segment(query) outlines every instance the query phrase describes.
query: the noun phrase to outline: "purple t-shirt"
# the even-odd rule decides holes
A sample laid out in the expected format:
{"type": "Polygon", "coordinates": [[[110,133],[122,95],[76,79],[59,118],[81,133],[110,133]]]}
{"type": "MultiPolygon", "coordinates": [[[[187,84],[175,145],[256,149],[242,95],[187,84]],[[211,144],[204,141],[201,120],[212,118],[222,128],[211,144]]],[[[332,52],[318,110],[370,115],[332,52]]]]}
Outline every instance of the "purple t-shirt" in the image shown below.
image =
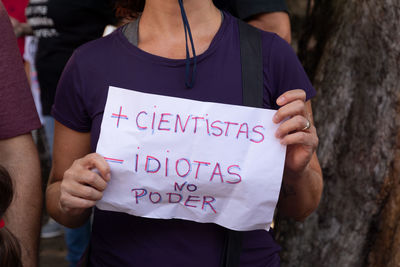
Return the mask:
{"type": "MultiPolygon", "coordinates": [[[[64,71],[58,87],[53,113],[56,120],[74,130],[82,132],[91,132],[91,147],[94,152],[98,139],[109,86],[114,86],[149,93],[203,101],[242,105],[242,87],[238,25],[234,18],[225,13],[223,23],[206,51],[198,56],[197,75],[193,89],[185,88],[185,60],[168,59],[150,54],[132,45],[119,30],[108,36],[84,45],[75,51],[64,71]]],[[[215,224],[194,222],[176,219],[166,220],[142,218],[122,213],[95,209],[91,243],[90,258],[90,266],[219,266],[225,235],[224,228],[215,224]]],[[[289,45],[275,34],[262,32],[264,72],[264,108],[278,109],[275,103],[278,96],[288,90],[302,88],[307,92],[307,100],[316,94],[295,54],[289,45]]],[[[279,266],[279,255],[280,247],[275,243],[270,233],[262,230],[243,233],[243,248],[241,256],[241,266],[279,266]]]]}

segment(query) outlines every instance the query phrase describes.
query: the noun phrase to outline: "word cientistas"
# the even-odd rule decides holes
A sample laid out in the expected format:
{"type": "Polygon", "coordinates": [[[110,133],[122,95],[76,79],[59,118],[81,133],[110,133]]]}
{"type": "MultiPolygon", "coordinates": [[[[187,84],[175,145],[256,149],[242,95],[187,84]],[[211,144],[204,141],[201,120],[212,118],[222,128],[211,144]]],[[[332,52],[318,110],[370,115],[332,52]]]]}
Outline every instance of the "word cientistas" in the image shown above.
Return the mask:
{"type": "Polygon", "coordinates": [[[227,121],[210,119],[207,114],[204,116],[163,113],[141,111],[136,114],[135,122],[138,129],[142,131],[160,131],[176,133],[182,133],[203,134],[216,137],[233,137],[237,139],[246,139],[254,143],[260,143],[264,141],[264,136],[263,132],[266,129],[261,125],[251,125],[246,122],[227,121]]]}

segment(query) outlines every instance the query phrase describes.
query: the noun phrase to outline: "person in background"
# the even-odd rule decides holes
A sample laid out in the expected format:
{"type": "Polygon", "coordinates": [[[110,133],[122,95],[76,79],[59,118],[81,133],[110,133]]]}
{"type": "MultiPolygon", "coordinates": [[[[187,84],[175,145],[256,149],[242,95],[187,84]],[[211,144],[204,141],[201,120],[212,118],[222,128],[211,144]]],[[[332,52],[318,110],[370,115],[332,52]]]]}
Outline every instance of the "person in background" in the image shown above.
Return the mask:
{"type": "Polygon", "coordinates": [[[40,89],[39,84],[37,78],[37,72],[35,66],[35,57],[37,49],[38,38],[34,36],[25,36],[25,46],[24,53],[23,57],[25,65],[25,69],[27,76],[31,89],[35,104],[40,120],[43,125],[43,121],[44,122],[41,109],[42,109],[40,99],[40,89]]]}
{"type": "Polygon", "coordinates": [[[24,36],[30,32],[30,28],[29,27],[26,23],[25,9],[28,3],[28,0],[1,0],[10,18],[11,22],[13,26],[14,32],[18,39],[17,38],[18,44],[18,48],[19,46],[21,57],[24,53],[24,36]]]}
{"type": "MultiPolygon", "coordinates": [[[[26,11],[26,15],[35,35],[38,39],[38,45],[35,60],[35,65],[37,72],[40,89],[40,94],[44,124],[47,140],[52,154],[53,148],[54,120],[50,113],[56,91],[57,84],[66,63],[76,48],[87,42],[98,38],[102,36],[105,26],[114,22],[114,18],[112,5],[106,0],[98,0],[94,1],[90,0],[43,0],[41,1],[30,1],[26,11]]],[[[68,250],[67,259],[71,266],[75,266],[86,248],[89,240],[90,232],[90,221],[88,220],[84,225],[76,229],[65,228],[65,238],[68,250]]],[[[51,219],[42,229],[41,237],[52,237],[61,233],[61,226],[51,219]]]]}
{"type": "Polygon", "coordinates": [[[11,203],[13,198],[13,184],[10,176],[6,169],[0,165],[0,266],[5,267],[22,267],[21,254],[21,249],[18,241],[16,237],[8,229],[3,219],[4,215],[11,203]]]}
{"type": "Polygon", "coordinates": [[[263,1],[253,0],[213,0],[214,4],[219,8],[227,11],[236,17],[241,19],[256,27],[265,31],[274,32],[289,43],[291,42],[291,30],[290,19],[288,13],[288,9],[285,0],[267,0],[263,1]]]}
{"type": "Polygon", "coordinates": [[[25,9],[28,4],[28,0],[2,0],[3,3],[9,15],[10,20],[13,27],[15,36],[17,37],[18,45],[23,61],[24,61],[26,74],[31,88],[35,103],[36,108],[42,123],[41,113],[40,98],[39,100],[40,91],[37,85],[34,67],[32,63],[34,59],[33,56],[36,49],[35,47],[37,42],[32,35],[33,34],[32,29],[28,23],[26,23],[25,9]]]}
{"type": "Polygon", "coordinates": [[[39,158],[31,133],[32,130],[40,128],[41,126],[34,104],[22,63],[13,29],[4,6],[0,2],[0,119],[0,164],[8,170],[13,181],[15,196],[3,219],[9,230],[14,233],[21,245],[23,267],[36,267],[38,260],[38,249],[42,204],[42,195],[39,158]]]}

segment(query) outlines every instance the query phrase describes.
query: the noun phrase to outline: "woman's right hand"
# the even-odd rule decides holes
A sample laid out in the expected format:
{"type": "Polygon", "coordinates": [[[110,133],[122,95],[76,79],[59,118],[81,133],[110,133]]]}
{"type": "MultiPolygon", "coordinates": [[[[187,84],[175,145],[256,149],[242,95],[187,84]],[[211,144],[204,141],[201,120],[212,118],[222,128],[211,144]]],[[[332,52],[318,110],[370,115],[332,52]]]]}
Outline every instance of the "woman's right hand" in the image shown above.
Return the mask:
{"type": "Polygon", "coordinates": [[[102,199],[103,193],[107,186],[107,183],[110,179],[110,167],[104,158],[100,155],[96,153],[91,153],[82,158],[75,160],[70,168],[65,171],[60,188],[60,206],[62,211],[69,215],[77,215],[81,214],[86,210],[94,206],[98,200],[102,199]]]}

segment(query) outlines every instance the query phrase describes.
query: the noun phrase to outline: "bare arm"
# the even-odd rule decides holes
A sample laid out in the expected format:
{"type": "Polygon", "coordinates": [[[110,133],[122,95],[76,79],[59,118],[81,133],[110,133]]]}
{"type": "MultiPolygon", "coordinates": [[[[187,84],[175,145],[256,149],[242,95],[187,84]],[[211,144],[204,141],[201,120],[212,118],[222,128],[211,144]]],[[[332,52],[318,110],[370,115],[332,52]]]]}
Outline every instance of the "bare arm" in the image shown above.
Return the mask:
{"type": "Polygon", "coordinates": [[[262,13],[251,17],[246,21],[250,24],[256,27],[265,31],[273,32],[277,33],[280,37],[284,39],[289,43],[291,42],[291,28],[289,15],[285,12],[274,12],[270,13],[262,13]]]}
{"type": "Polygon", "coordinates": [[[314,153],[308,167],[301,174],[292,173],[288,170],[285,170],[278,208],[282,215],[293,218],[299,221],[303,220],[307,217],[317,208],[320,201],[323,186],[321,169],[320,168],[316,154],[314,153]]]}
{"type": "Polygon", "coordinates": [[[10,20],[12,24],[14,31],[15,34],[17,38],[22,37],[28,35],[32,35],[33,33],[31,26],[29,24],[20,22],[16,19],[10,16],[10,20]]]}
{"type": "Polygon", "coordinates": [[[42,194],[40,170],[40,165],[37,151],[31,135],[31,133],[4,140],[0,140],[0,164],[4,166],[9,172],[13,181],[15,195],[12,203],[5,216],[6,225],[19,240],[22,248],[22,261],[24,267],[38,266],[38,246],[41,221],[42,203],[42,194]]]}
{"type": "Polygon", "coordinates": [[[83,225],[89,218],[91,211],[97,200],[101,199],[102,193],[107,185],[106,183],[109,179],[110,169],[104,158],[95,153],[90,154],[90,133],[81,133],[70,129],[56,121],[55,124],[55,131],[53,161],[49,182],[46,192],[46,199],[47,209],[50,215],[59,222],[68,227],[74,228],[83,225]],[[93,171],[95,168],[99,170],[100,175],[93,171]]]}
{"type": "Polygon", "coordinates": [[[279,212],[285,216],[291,217],[297,220],[303,220],[317,208],[321,197],[323,185],[322,172],[316,154],[316,149],[318,145],[318,139],[316,130],[313,124],[311,104],[310,101],[304,102],[306,97],[304,90],[292,90],[287,92],[278,98],[277,102],[281,107],[276,114],[274,120],[276,122],[280,122],[287,118],[280,126],[277,131],[276,135],[282,143],[287,145],[287,150],[284,173],[280,197],[278,205],[279,212]],[[310,123],[310,129],[304,129],[308,120],[310,123]]]}

